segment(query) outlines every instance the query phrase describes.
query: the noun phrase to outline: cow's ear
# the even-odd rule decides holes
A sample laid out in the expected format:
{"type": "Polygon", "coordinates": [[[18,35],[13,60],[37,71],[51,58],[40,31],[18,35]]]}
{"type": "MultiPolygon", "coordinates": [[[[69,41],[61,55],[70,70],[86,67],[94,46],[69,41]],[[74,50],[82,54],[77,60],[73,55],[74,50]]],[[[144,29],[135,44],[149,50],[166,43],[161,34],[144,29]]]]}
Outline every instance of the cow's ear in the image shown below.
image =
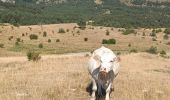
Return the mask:
{"type": "Polygon", "coordinates": [[[116,56],[116,59],[119,63],[121,60],[120,56],[119,55],[117,58],[116,56]]]}
{"type": "Polygon", "coordinates": [[[112,60],[115,61],[120,62],[120,60],[121,60],[119,56],[116,57],[112,60]]]}

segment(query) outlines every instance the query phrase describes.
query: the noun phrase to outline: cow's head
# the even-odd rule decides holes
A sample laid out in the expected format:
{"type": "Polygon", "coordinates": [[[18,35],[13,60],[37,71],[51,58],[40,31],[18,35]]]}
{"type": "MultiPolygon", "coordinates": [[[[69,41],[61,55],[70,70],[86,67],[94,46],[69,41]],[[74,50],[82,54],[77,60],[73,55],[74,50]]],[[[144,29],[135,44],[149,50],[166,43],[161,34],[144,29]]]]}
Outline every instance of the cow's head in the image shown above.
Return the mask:
{"type": "Polygon", "coordinates": [[[113,69],[114,65],[114,64],[116,61],[120,61],[120,58],[115,56],[116,55],[113,55],[105,53],[105,54],[102,55],[99,60],[100,63],[99,76],[102,80],[107,79],[108,75],[109,72],[113,69]]]}

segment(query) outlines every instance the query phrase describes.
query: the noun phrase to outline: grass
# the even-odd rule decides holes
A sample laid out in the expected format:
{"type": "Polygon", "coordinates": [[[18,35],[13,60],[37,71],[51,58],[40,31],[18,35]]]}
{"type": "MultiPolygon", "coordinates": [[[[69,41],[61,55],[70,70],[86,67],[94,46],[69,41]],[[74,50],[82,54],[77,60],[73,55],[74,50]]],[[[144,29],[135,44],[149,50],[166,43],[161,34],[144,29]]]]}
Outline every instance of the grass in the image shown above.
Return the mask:
{"type": "MultiPolygon", "coordinates": [[[[61,56],[52,55],[50,56],[44,56],[40,61],[36,62],[31,62],[22,60],[23,58],[12,59],[17,61],[11,62],[2,62],[3,59],[0,59],[0,64],[1,68],[0,69],[1,73],[0,84],[1,84],[0,91],[0,99],[7,100],[50,100],[89,100],[90,98],[89,94],[85,91],[86,87],[90,81],[90,75],[88,75],[87,66],[87,62],[89,58],[82,55],[81,56],[77,55],[73,55],[61,56]]],[[[115,78],[114,85],[115,91],[111,93],[111,99],[120,100],[170,100],[170,79],[169,75],[170,75],[169,59],[160,58],[154,55],[143,53],[134,53],[136,54],[121,55],[121,67],[119,75],[115,78]]]]}
{"type": "MultiPolygon", "coordinates": [[[[30,49],[40,50],[41,53],[48,54],[71,53],[69,52],[81,52],[83,51],[88,52],[93,50],[101,46],[102,45],[102,41],[103,39],[107,39],[114,38],[116,41],[116,45],[104,45],[115,51],[122,52],[120,53],[128,52],[129,50],[128,44],[131,44],[131,48],[138,48],[138,52],[145,51],[151,46],[155,46],[156,45],[158,49],[162,49],[168,52],[166,53],[169,54],[170,47],[168,45],[164,45],[164,43],[166,43],[170,40],[163,39],[163,35],[161,32],[157,34],[157,41],[152,41],[152,37],[148,36],[152,31],[152,29],[144,29],[140,28],[138,29],[134,29],[134,31],[138,33],[136,35],[132,34],[127,35],[123,35],[121,31],[118,30],[124,30],[121,28],[113,28],[112,32],[110,27],[103,27],[100,30],[100,26],[94,26],[93,30],[88,28],[88,26],[85,30],[81,30],[81,34],[76,34],[76,32],[80,29],[74,28],[77,25],[73,23],[67,24],[58,24],[42,25],[43,27],[39,25],[21,26],[18,28],[13,26],[12,30],[10,25],[6,26],[3,26],[2,34],[0,37],[0,43],[4,44],[5,48],[2,48],[12,56],[16,54],[20,55],[19,53],[25,54],[30,49]],[[61,27],[65,30],[69,30],[70,31],[66,33],[68,34],[62,34],[58,33],[58,31],[61,27]],[[19,45],[16,49],[15,45],[15,41],[18,37],[19,38],[24,41],[23,42],[19,42],[19,45]],[[38,36],[38,40],[30,40],[29,35],[34,34],[38,36]],[[43,49],[40,49],[36,47],[41,43],[42,43],[44,47],[43,49]],[[141,38],[141,37],[144,32],[145,34],[145,38],[141,38]],[[87,40],[89,41],[84,42],[84,37],[89,39],[87,40]],[[106,35],[106,30],[108,30],[110,35],[106,35]],[[58,38],[61,42],[55,43],[58,38]],[[51,39],[51,43],[48,43],[48,39],[51,39]],[[22,34],[26,34],[23,38],[22,34]],[[33,29],[30,32],[29,28],[33,29]],[[42,35],[46,33],[45,37],[42,35]],[[163,41],[160,44],[159,41],[163,41]],[[11,53],[9,52],[14,52],[16,53],[11,53]],[[10,37],[10,42],[9,40],[10,37]]],[[[1,52],[0,56],[4,54],[2,53],[1,52]]]]}

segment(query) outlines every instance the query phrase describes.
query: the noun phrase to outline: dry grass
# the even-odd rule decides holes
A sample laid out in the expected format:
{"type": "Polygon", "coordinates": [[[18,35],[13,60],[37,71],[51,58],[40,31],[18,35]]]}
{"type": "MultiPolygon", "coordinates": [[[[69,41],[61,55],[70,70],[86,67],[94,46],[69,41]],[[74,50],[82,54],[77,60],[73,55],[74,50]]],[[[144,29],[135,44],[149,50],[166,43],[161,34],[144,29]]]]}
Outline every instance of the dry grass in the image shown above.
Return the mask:
{"type": "MultiPolygon", "coordinates": [[[[61,56],[44,56],[43,59],[36,63],[30,62],[23,60],[14,60],[10,62],[6,62],[2,63],[2,59],[0,59],[0,77],[1,75],[0,82],[0,99],[3,100],[87,100],[91,98],[85,90],[86,86],[90,81],[90,77],[87,71],[87,62],[89,58],[84,56],[84,54],[80,55],[75,55],[71,55],[61,56]]],[[[157,56],[144,53],[139,53],[135,54],[121,55],[121,66],[120,73],[114,82],[115,91],[111,95],[111,100],[169,100],[170,98],[170,60],[162,58],[157,56]]]]}
{"type": "Polygon", "coordinates": [[[3,50],[0,54],[0,56],[13,55],[22,55],[26,54],[27,51],[33,49],[40,52],[40,53],[51,54],[55,54],[73,52],[81,52],[94,50],[102,45],[102,40],[104,39],[108,39],[112,38],[116,39],[116,44],[114,45],[105,45],[105,46],[110,48],[115,51],[125,52],[129,52],[131,49],[135,48],[139,51],[144,51],[149,48],[149,47],[154,46],[158,47],[159,50],[164,50],[168,52],[170,52],[170,48],[168,45],[164,45],[170,40],[164,40],[163,37],[164,34],[162,32],[158,33],[157,32],[157,36],[156,40],[158,41],[152,41],[152,37],[148,35],[152,32],[152,29],[144,29],[142,28],[136,29],[137,33],[136,35],[132,34],[126,35],[122,35],[122,32],[118,30],[120,28],[106,27],[99,28],[101,27],[88,26],[85,30],[81,30],[77,28],[73,28],[77,25],[75,23],[72,23],[68,24],[58,24],[42,25],[38,25],[24,26],[16,27],[8,25],[6,26],[0,26],[0,43],[3,43],[5,48],[0,48],[0,51],[3,50]],[[38,35],[38,40],[30,40],[29,37],[30,34],[34,34],[38,35]],[[20,43],[19,42],[19,46],[15,46],[16,38],[19,38],[24,41],[20,43]],[[70,30],[68,32],[64,33],[58,33],[58,29],[63,28],[66,32],[66,30],[70,30]],[[41,42],[43,44],[43,48],[38,48],[38,46],[41,42]],[[43,37],[43,32],[47,32],[47,37],[43,37]],[[7,39],[11,36],[14,38],[10,41],[7,39]],[[84,42],[84,38],[88,38],[88,41],[84,42]],[[109,35],[106,35],[106,31],[109,31],[109,35]],[[51,39],[51,43],[48,43],[48,39],[51,39]],[[60,42],[56,42],[57,39],[60,39],[60,42]],[[141,36],[144,32],[146,36],[141,36]],[[131,44],[131,47],[128,47],[128,44],[131,44]],[[23,37],[22,34],[26,34],[23,37]],[[79,31],[81,33],[76,33],[79,31]],[[26,35],[27,32],[27,37],[26,35]]]}

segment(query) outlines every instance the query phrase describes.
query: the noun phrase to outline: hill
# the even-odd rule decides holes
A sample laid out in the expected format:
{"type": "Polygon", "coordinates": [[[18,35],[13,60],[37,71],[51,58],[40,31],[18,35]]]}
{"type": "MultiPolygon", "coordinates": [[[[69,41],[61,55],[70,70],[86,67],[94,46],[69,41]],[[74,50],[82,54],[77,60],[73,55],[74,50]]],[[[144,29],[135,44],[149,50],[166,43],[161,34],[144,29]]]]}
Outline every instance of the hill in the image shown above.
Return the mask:
{"type": "MultiPolygon", "coordinates": [[[[25,25],[40,24],[44,24],[65,23],[78,23],[81,21],[87,21],[92,20],[94,21],[93,25],[107,26],[122,27],[170,27],[170,18],[169,6],[167,6],[163,8],[160,6],[153,7],[149,6],[140,7],[132,6],[128,6],[118,0],[105,0],[101,2],[100,0],[99,1],[89,0],[74,0],[62,1],[62,3],[52,3],[48,2],[46,3],[44,2],[36,4],[37,0],[16,0],[15,3],[16,4],[4,2],[0,2],[0,23],[11,23],[15,25],[25,25]]],[[[49,0],[52,1],[57,1],[55,0],[49,0]]]]}

